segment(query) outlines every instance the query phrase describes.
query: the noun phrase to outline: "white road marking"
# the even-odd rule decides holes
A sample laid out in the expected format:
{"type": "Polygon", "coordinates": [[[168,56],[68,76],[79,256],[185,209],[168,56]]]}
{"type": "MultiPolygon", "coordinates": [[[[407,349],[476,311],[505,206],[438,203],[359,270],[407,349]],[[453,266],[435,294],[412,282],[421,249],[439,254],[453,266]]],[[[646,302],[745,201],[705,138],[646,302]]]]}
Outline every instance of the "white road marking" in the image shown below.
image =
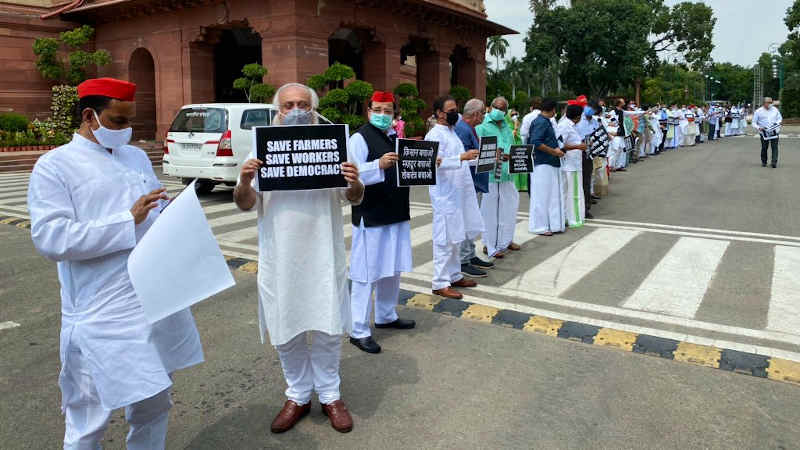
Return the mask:
{"type": "MultiPolygon", "coordinates": [[[[204,212],[207,214],[211,214],[219,212],[236,211],[240,211],[234,202],[227,202],[224,203],[203,207],[204,212]]],[[[251,211],[255,211],[255,207],[254,209],[251,211]]]]}
{"type": "MultiPolygon", "coordinates": [[[[670,316],[644,311],[631,310],[618,307],[601,305],[527,292],[480,284],[476,287],[462,290],[461,293],[472,293],[476,292],[492,297],[497,296],[514,297],[527,301],[553,305],[557,307],[566,307],[590,312],[613,315],[626,318],[645,320],[707,331],[738,335],[759,339],[776,341],[800,346],[800,334],[793,334],[769,330],[758,330],[701,321],[693,319],[670,316]]],[[[404,273],[401,277],[422,282],[430,282],[431,276],[415,273],[404,273]]],[[[524,305],[503,302],[504,308],[524,312],[523,308],[529,308],[524,305]]],[[[481,300],[480,304],[492,305],[481,300]]]]}
{"type": "Polygon", "coordinates": [[[767,329],[791,333],[800,333],[800,249],[782,246],[775,246],[774,264],[771,294],[768,313],[767,329]]]}
{"type": "Polygon", "coordinates": [[[635,292],[621,306],[626,308],[656,312],[678,317],[693,318],[702,301],[706,291],[729,244],[727,241],[691,238],[681,237],[650,273],[635,292]]]}
{"type": "Polygon", "coordinates": [[[244,222],[252,222],[251,225],[255,226],[257,214],[254,210],[249,212],[242,212],[234,214],[227,215],[213,219],[209,220],[208,221],[209,226],[213,228],[222,226],[244,222]]]}
{"type": "Polygon", "coordinates": [[[26,191],[16,191],[14,192],[4,193],[0,194],[0,199],[4,199],[0,203],[11,203],[21,201],[27,201],[27,195],[20,196],[20,194],[26,194],[26,191]]]}
{"type": "Polygon", "coordinates": [[[254,227],[250,227],[236,230],[216,235],[217,240],[221,244],[224,242],[229,242],[238,243],[249,239],[256,238],[258,235],[257,229],[254,225],[254,227]]]}
{"type": "MultiPolygon", "coordinates": [[[[466,291],[476,291],[476,287],[462,291],[465,301],[501,309],[511,310],[524,313],[542,316],[565,321],[572,321],[607,328],[654,336],[701,345],[710,346],[767,356],[781,358],[800,362],[800,353],[756,345],[746,344],[732,341],[715,339],[647,327],[632,325],[619,322],[598,319],[522,305],[496,301],[474,296],[466,291]]],[[[401,288],[415,292],[419,290],[419,286],[401,283],[401,288]]],[[[728,327],[715,324],[709,324],[711,331],[724,331],[720,328],[731,329],[736,327],[728,327]]],[[[728,332],[728,333],[746,335],[756,330],[740,329],[743,333],[728,332]]],[[[562,304],[569,301],[557,299],[554,303],[562,304]]],[[[665,316],[661,323],[673,318],[665,316]]],[[[751,336],[762,339],[769,339],[771,337],[751,336]]],[[[800,344],[800,339],[796,339],[792,344],[800,344]]]]}
{"type": "Polygon", "coordinates": [[[688,237],[694,237],[730,241],[749,242],[800,247],[800,242],[796,242],[788,240],[778,240],[743,237],[716,234],[688,232],[667,230],[651,228],[628,226],[619,226],[589,223],[588,222],[584,225],[591,227],[609,229],[626,230],[641,231],[645,232],[688,237]]]}
{"type": "Polygon", "coordinates": [[[740,236],[759,237],[761,238],[791,240],[800,241],[800,237],[786,235],[782,235],[758,233],[729,230],[692,227],[679,226],[660,224],[622,221],[605,219],[589,219],[590,223],[597,224],[605,223],[615,225],[630,225],[642,227],[653,227],[676,230],[693,231],[709,233],[716,233],[740,236]]]}
{"type": "Polygon", "coordinates": [[[12,321],[6,321],[4,322],[0,322],[0,330],[15,328],[20,326],[20,324],[12,321]]]}
{"type": "Polygon", "coordinates": [[[529,223],[526,219],[518,222],[515,229],[514,238],[513,242],[521,245],[536,238],[538,235],[529,232],[529,223]]]}
{"type": "Polygon", "coordinates": [[[563,293],[580,280],[595,269],[640,233],[635,231],[615,231],[599,229],[582,238],[519,276],[504,284],[504,288],[520,289],[543,294],[557,296],[563,293]]]}
{"type": "Polygon", "coordinates": [[[411,246],[414,247],[425,243],[432,240],[433,234],[433,222],[427,224],[412,228],[411,231],[411,246]]]}
{"type": "Polygon", "coordinates": [[[27,184],[23,186],[16,185],[11,187],[5,186],[0,185],[0,193],[13,192],[23,192],[27,191],[27,184]]]}

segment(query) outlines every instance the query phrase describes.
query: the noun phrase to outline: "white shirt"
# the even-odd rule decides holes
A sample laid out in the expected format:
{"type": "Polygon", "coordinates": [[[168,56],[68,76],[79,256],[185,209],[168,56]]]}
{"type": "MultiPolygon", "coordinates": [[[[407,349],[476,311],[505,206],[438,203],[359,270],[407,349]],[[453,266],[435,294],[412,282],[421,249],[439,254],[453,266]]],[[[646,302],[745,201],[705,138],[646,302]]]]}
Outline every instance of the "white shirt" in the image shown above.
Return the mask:
{"type": "Polygon", "coordinates": [[[523,118],[520,130],[520,133],[522,137],[523,144],[527,144],[530,128],[532,123],[541,112],[539,109],[534,109],[534,110],[525,115],[523,118]]]}
{"type": "MultiPolygon", "coordinates": [[[[348,334],[351,330],[350,299],[347,277],[347,266],[343,230],[343,210],[349,202],[346,196],[347,188],[322,189],[318,190],[258,192],[258,177],[254,177],[252,185],[257,192],[256,202],[259,255],[257,282],[259,297],[259,325],[261,341],[265,343],[267,332],[272,346],[285,344],[299,334],[308,331],[320,331],[330,335],[348,334]]],[[[248,159],[256,158],[255,149],[248,159]]],[[[361,198],[354,204],[360,204],[361,198]]]]}
{"type": "Polygon", "coordinates": [[[433,217],[433,244],[442,246],[459,244],[466,239],[476,239],[484,230],[483,222],[478,205],[473,182],[469,168],[469,164],[460,160],[460,156],[465,150],[462,142],[451,127],[437,124],[425,135],[425,140],[439,142],[438,157],[442,159],[442,163],[437,169],[437,181],[436,185],[429,186],[429,193],[434,212],[433,217]]]}
{"type": "Polygon", "coordinates": [[[772,106],[768,109],[766,109],[762,106],[756,110],[753,116],[752,123],[753,127],[757,130],[768,127],[773,125],[782,123],[782,116],[778,108],[772,106]]]}
{"type": "MultiPolygon", "coordinates": [[[[559,122],[556,131],[557,136],[561,136],[565,145],[579,145],[583,143],[583,138],[577,130],[574,123],[565,116],[559,122]]],[[[564,171],[582,171],[582,150],[568,150],[563,158],[561,158],[561,169],[564,171]]]]}
{"type": "Polygon", "coordinates": [[[62,318],[60,342],[62,402],[66,404],[81,399],[80,387],[73,385],[70,362],[78,350],[85,357],[103,408],[114,409],[134,403],[159,393],[171,385],[170,372],[203,362],[203,352],[193,317],[188,308],[152,325],[147,322],[127,272],[127,259],[132,250],[158,217],[160,207],[154,208],[144,222],[136,225],[129,209],[141,196],[161,187],[146,154],[137,147],[125,146],[111,152],[75,133],[71,142],[47,153],[38,160],[31,175],[28,193],[32,240],[41,254],[56,261],[61,288],[62,318]]]}
{"type": "MultiPolygon", "coordinates": [[[[382,226],[365,227],[363,218],[359,226],[353,225],[350,265],[350,278],[355,281],[367,283],[374,282],[382,278],[392,277],[401,272],[409,272],[413,269],[410,235],[410,222],[406,221],[382,226]]],[[[385,182],[385,171],[379,167],[379,160],[367,161],[369,150],[366,142],[360,133],[355,133],[350,137],[348,148],[350,154],[349,160],[358,166],[360,179],[365,186],[385,182]]],[[[390,127],[389,135],[393,134],[390,127]]]]}

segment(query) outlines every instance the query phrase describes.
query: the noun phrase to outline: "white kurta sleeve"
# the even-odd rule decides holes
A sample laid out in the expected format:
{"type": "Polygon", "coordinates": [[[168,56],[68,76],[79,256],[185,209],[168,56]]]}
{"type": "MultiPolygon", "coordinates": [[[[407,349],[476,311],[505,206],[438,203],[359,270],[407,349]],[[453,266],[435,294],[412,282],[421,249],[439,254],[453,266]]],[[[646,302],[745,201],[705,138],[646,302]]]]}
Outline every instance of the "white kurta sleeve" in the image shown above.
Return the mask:
{"type": "Polygon", "coordinates": [[[82,222],[76,220],[73,206],[67,188],[52,169],[44,163],[37,165],[31,176],[28,193],[28,201],[31,218],[31,231],[32,239],[37,250],[45,256],[56,261],[71,260],[84,260],[99,257],[116,252],[133,248],[136,244],[135,223],[132,213],[127,210],[99,219],[82,222]]]}
{"type": "Polygon", "coordinates": [[[441,170],[453,170],[461,168],[461,162],[460,155],[461,154],[443,158],[442,157],[442,162],[438,169],[441,170]]]}
{"type": "Polygon", "coordinates": [[[367,144],[363,137],[360,133],[355,133],[349,140],[348,144],[349,160],[358,166],[359,173],[359,177],[365,186],[376,184],[384,181],[385,177],[384,170],[379,167],[379,160],[375,160],[367,162],[369,151],[367,144]]]}
{"type": "Polygon", "coordinates": [[[782,124],[782,116],[779,109],[778,111],[777,109],[775,117],[775,121],[774,123],[779,125],[782,124]]]}

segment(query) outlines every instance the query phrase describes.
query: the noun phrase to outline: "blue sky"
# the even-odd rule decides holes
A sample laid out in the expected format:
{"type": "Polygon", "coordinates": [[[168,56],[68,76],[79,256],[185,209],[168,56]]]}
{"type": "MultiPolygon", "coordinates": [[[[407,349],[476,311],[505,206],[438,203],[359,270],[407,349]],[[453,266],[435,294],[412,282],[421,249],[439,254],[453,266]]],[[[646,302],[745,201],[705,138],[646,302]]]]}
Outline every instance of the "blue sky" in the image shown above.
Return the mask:
{"type": "MultiPolygon", "coordinates": [[[[785,39],[788,31],[783,21],[786,9],[792,4],[793,0],[703,0],[702,2],[712,7],[717,20],[713,39],[715,46],[712,56],[716,62],[730,62],[746,66],[753,65],[761,53],[767,50],[772,42],[782,43],[785,39]]],[[[527,0],[484,0],[489,19],[521,32],[520,34],[506,37],[511,45],[505,59],[513,56],[520,57],[524,55],[524,44],[522,40],[530,26],[533,18],[529,10],[527,0]]],[[[676,4],[682,0],[666,0],[666,4],[676,4]]],[[[496,59],[487,54],[487,59],[491,61],[496,59]]]]}

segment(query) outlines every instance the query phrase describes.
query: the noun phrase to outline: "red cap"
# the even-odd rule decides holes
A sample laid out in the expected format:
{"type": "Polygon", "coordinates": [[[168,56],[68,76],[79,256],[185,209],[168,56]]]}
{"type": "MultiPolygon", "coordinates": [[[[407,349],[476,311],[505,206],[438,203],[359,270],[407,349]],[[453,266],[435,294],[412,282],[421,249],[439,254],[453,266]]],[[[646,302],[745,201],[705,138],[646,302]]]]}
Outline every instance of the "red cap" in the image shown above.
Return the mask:
{"type": "Polygon", "coordinates": [[[375,91],[370,99],[374,102],[394,102],[394,96],[391,92],[375,91]]]}
{"type": "Polygon", "coordinates": [[[568,100],[567,103],[570,107],[571,106],[575,105],[582,106],[578,100],[568,100]]]}
{"type": "Polygon", "coordinates": [[[89,96],[102,96],[124,101],[134,101],[134,97],[136,90],[136,84],[125,81],[111,78],[99,78],[97,79],[90,79],[83,82],[77,86],[78,97],[83,98],[89,96]]]}
{"type": "Polygon", "coordinates": [[[576,98],[576,100],[578,105],[583,106],[587,106],[588,104],[588,100],[586,96],[585,95],[581,95],[576,98]]]}

